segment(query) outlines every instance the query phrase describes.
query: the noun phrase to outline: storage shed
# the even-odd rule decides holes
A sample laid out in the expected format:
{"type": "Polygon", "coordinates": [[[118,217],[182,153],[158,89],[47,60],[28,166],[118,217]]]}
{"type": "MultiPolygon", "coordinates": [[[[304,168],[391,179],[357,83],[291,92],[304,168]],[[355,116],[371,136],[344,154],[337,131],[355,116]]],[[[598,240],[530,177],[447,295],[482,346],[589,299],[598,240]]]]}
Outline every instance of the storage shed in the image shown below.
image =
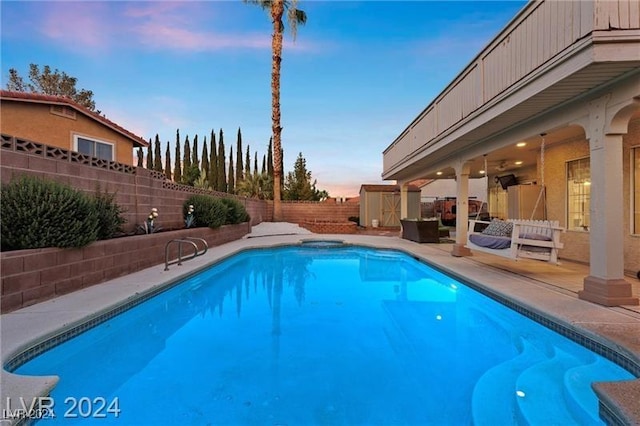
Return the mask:
{"type": "MultiPolygon", "coordinates": [[[[360,226],[368,226],[399,227],[401,217],[400,192],[401,190],[400,185],[373,185],[362,185],[360,189],[360,218],[359,222],[360,226]]],[[[417,186],[409,185],[408,190],[408,218],[420,218],[420,190],[417,186]]]]}

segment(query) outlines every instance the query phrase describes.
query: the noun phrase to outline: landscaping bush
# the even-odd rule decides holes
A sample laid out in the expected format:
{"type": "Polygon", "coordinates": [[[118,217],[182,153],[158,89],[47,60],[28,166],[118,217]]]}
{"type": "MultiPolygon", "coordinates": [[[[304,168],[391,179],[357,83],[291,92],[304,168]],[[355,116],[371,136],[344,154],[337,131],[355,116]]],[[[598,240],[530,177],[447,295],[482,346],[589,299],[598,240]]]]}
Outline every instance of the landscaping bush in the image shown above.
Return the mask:
{"type": "Polygon", "coordinates": [[[199,195],[194,195],[187,199],[183,205],[183,214],[185,217],[188,211],[189,205],[193,205],[194,209],[193,216],[195,217],[193,226],[198,227],[204,227],[217,228],[224,224],[227,216],[227,206],[219,199],[211,196],[197,194],[199,195]]]}
{"type": "Polygon", "coordinates": [[[10,250],[52,247],[82,247],[96,240],[98,236],[99,221],[94,202],[91,197],[66,185],[33,177],[24,177],[1,186],[0,193],[0,237],[2,250],[10,250]]]}
{"type": "Polygon", "coordinates": [[[244,205],[235,199],[229,198],[221,198],[220,201],[222,201],[225,205],[227,207],[226,224],[237,224],[249,221],[249,216],[244,205]]]}
{"type": "Polygon", "coordinates": [[[98,229],[98,234],[97,238],[100,240],[112,238],[117,234],[122,232],[122,226],[126,221],[122,216],[122,214],[125,210],[115,202],[115,194],[110,194],[106,192],[102,192],[98,189],[94,197],[94,208],[98,217],[99,224],[98,229]]]}

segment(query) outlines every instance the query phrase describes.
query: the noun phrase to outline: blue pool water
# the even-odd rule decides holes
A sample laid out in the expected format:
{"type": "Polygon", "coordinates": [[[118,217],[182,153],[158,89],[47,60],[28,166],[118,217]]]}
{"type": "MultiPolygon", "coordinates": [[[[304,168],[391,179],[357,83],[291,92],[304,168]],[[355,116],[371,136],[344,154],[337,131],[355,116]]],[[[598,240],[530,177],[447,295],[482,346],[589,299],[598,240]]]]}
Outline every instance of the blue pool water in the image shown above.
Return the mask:
{"type": "Polygon", "coordinates": [[[38,356],[15,370],[20,375],[58,375],[61,380],[53,391],[55,419],[40,420],[39,424],[65,423],[135,425],[363,425],[419,425],[598,424],[597,401],[589,386],[592,381],[633,379],[629,372],[588,350],[400,252],[351,247],[331,248],[288,247],[247,252],[234,256],[143,303],[38,356]],[[97,412],[107,418],[91,418],[97,412]]]}

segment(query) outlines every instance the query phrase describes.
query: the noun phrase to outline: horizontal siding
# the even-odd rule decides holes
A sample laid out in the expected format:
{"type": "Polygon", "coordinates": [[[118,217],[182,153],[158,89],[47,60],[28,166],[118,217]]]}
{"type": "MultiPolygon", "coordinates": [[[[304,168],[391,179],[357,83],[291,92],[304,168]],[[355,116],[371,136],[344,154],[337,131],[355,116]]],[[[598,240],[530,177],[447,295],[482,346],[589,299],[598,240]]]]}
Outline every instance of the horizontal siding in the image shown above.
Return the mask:
{"type": "MultiPolygon", "coordinates": [[[[434,139],[519,82],[565,50],[595,30],[613,29],[640,29],[640,2],[636,0],[604,0],[584,1],[547,0],[530,4],[525,12],[494,40],[432,104],[427,111],[422,113],[384,153],[383,167],[385,172],[398,165],[413,153],[431,143],[434,139]]],[[[572,92],[572,87],[566,87],[568,93],[572,92]]]]}

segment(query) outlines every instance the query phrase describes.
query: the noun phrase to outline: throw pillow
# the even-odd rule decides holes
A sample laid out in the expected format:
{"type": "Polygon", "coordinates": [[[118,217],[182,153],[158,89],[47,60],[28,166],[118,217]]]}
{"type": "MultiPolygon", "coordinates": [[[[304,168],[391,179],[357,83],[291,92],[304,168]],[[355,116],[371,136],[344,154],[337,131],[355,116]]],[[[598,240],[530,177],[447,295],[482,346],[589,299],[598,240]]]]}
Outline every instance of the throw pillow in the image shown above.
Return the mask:
{"type": "Polygon", "coordinates": [[[488,235],[495,236],[510,237],[513,229],[513,223],[495,219],[482,231],[483,234],[488,235]]]}

